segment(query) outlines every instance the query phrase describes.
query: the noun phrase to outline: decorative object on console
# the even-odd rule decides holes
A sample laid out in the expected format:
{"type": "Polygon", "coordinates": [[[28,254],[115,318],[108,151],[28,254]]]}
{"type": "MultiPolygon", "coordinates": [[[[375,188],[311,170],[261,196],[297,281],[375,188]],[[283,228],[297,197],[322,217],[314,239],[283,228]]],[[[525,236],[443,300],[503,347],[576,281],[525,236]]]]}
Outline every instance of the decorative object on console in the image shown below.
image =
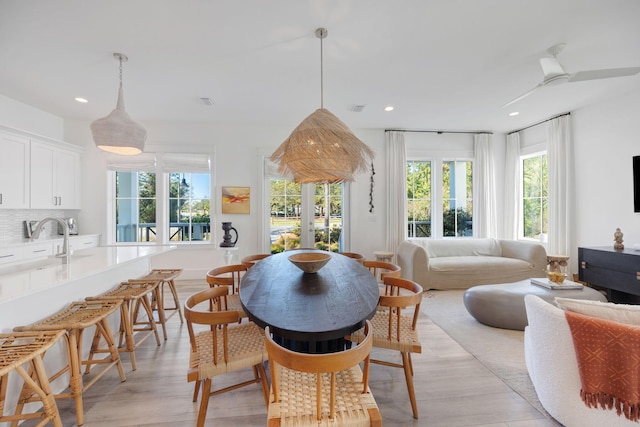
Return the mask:
{"type": "Polygon", "coordinates": [[[295,128],[291,134],[276,150],[269,158],[277,164],[279,173],[284,176],[293,176],[295,183],[333,183],[354,180],[353,175],[359,171],[366,171],[369,164],[374,157],[374,152],[351,132],[347,125],[323,107],[323,56],[322,41],[327,35],[327,30],[323,28],[318,28],[315,33],[320,40],[320,48],[321,102],[320,108],[306,118],[295,128]]]}
{"type": "Polygon", "coordinates": [[[564,255],[548,255],[547,258],[548,265],[547,266],[547,276],[550,281],[557,283],[563,283],[567,276],[567,271],[568,261],[569,257],[564,255]]]}
{"type": "Polygon", "coordinates": [[[121,53],[114,53],[113,55],[120,63],[120,71],[119,78],[120,82],[116,108],[107,116],[93,121],[90,126],[94,141],[97,147],[108,152],[125,155],[136,155],[143,151],[147,135],[146,130],[140,125],[132,120],[125,110],[124,104],[122,80],[122,63],[127,61],[128,57],[121,53]]]}
{"type": "Polygon", "coordinates": [[[623,238],[623,233],[622,233],[620,228],[616,228],[616,230],[614,234],[614,240],[615,244],[614,245],[614,249],[624,249],[623,238]]]}
{"type": "Polygon", "coordinates": [[[222,222],[222,228],[224,231],[223,242],[220,243],[220,247],[234,247],[238,239],[238,234],[237,230],[233,227],[231,222],[222,222]],[[235,234],[235,238],[232,242],[232,236],[230,232],[232,230],[235,234]]]}

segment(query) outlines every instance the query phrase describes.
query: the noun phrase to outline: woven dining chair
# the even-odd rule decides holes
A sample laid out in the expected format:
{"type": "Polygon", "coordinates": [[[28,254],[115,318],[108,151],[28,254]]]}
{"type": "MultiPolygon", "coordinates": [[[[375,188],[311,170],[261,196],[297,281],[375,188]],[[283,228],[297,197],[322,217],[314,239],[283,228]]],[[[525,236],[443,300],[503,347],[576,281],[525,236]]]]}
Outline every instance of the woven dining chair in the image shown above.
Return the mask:
{"type": "Polygon", "coordinates": [[[263,259],[268,257],[272,255],[273,254],[268,253],[264,253],[262,254],[255,254],[246,256],[241,259],[241,263],[246,265],[248,269],[249,268],[250,268],[258,262],[263,259]]]}
{"type": "Polygon", "coordinates": [[[353,259],[362,264],[364,264],[365,259],[364,255],[358,253],[350,252],[337,252],[340,254],[353,259]]]}
{"type": "Polygon", "coordinates": [[[398,265],[384,261],[364,260],[363,265],[370,270],[380,285],[380,295],[390,295],[392,290],[390,287],[384,286],[384,280],[388,277],[393,277],[397,278],[401,277],[401,269],[398,265]]]}
{"type": "Polygon", "coordinates": [[[211,396],[256,383],[261,383],[266,405],[268,402],[268,384],[263,363],[268,358],[265,346],[264,331],[251,321],[238,324],[240,317],[238,310],[223,310],[223,303],[229,289],[223,285],[195,293],[186,300],[184,307],[184,315],[187,322],[191,349],[187,378],[189,382],[196,381],[196,390],[194,394],[194,403],[197,399],[197,391],[202,383],[202,394],[197,421],[197,427],[204,426],[209,400],[211,396]],[[212,381],[214,377],[230,372],[252,368],[254,378],[212,391],[212,381]]]}
{"type": "Polygon", "coordinates": [[[295,352],[279,345],[272,339],[268,325],[265,332],[271,380],[271,390],[268,412],[268,426],[294,425],[359,425],[382,426],[381,416],[373,395],[368,386],[370,355],[372,344],[372,329],[368,320],[363,330],[363,338],[360,344],[344,351],[320,354],[310,354],[295,352]],[[363,370],[358,364],[364,360],[363,370]]]}
{"type": "MultiPolygon", "coordinates": [[[[418,412],[413,383],[413,369],[411,357],[411,353],[421,353],[422,349],[416,328],[421,303],[423,296],[423,288],[418,284],[407,279],[386,277],[384,282],[386,287],[390,289],[390,295],[381,295],[379,303],[381,310],[377,311],[371,321],[373,328],[373,347],[390,350],[400,351],[403,364],[375,359],[371,359],[372,363],[404,369],[406,383],[414,418],[418,419],[418,412]],[[405,309],[409,314],[403,315],[405,309]]],[[[357,343],[365,339],[364,329],[360,329],[346,338],[357,343]]]]}
{"type": "Polygon", "coordinates": [[[240,301],[239,292],[240,281],[249,267],[245,264],[230,264],[207,271],[206,279],[210,287],[223,286],[228,288],[228,294],[225,301],[226,306],[221,307],[225,310],[238,310],[241,318],[246,318],[247,316],[243,309],[240,301]]]}

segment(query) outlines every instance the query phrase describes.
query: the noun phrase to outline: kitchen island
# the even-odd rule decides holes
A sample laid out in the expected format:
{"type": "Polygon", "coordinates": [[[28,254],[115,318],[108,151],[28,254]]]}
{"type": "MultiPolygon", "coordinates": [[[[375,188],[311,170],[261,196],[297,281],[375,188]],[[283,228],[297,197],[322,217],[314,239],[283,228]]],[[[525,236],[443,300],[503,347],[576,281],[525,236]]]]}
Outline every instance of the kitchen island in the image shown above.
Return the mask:
{"type": "Polygon", "coordinates": [[[105,292],[122,281],[142,276],[150,270],[150,257],[175,249],[175,246],[107,246],[80,250],[73,253],[68,264],[64,264],[59,258],[51,257],[11,266],[0,269],[0,332],[9,332],[16,326],[29,324],[55,313],[65,307],[68,303],[105,292]]]}
{"type": "MultiPolygon", "coordinates": [[[[17,326],[30,324],[53,314],[66,307],[70,302],[82,300],[86,297],[100,294],[114,287],[121,282],[140,277],[150,271],[151,257],[172,250],[176,246],[113,246],[111,247],[97,247],[75,251],[70,257],[69,263],[65,264],[60,258],[50,257],[12,265],[0,269],[0,332],[9,332],[17,326]]],[[[63,368],[67,361],[67,354],[63,339],[49,350],[44,358],[45,369],[50,374],[63,368]]],[[[14,410],[21,385],[14,378],[10,378],[8,383],[5,413],[10,413],[14,410]]],[[[69,374],[65,373],[50,384],[54,393],[60,393],[69,386],[69,374]]],[[[118,311],[109,317],[110,328],[114,333],[118,331],[120,316],[118,311]]],[[[83,358],[89,353],[93,331],[89,330],[83,342],[83,358]]],[[[31,407],[39,407],[39,403],[27,404],[27,412],[31,411],[31,407]]],[[[123,360],[127,370],[128,357],[123,360]]],[[[0,427],[9,424],[0,422],[0,427]]]]}

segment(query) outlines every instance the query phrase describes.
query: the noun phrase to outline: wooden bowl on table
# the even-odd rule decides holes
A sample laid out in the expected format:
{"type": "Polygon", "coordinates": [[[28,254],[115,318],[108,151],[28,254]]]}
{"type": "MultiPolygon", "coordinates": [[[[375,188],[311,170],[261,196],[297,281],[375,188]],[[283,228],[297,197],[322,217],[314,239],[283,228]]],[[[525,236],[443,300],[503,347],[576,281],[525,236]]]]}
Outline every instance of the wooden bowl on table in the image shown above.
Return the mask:
{"type": "Polygon", "coordinates": [[[331,255],[327,253],[309,252],[300,252],[302,253],[293,254],[288,257],[289,261],[306,273],[315,273],[321,269],[331,258],[331,255]]]}

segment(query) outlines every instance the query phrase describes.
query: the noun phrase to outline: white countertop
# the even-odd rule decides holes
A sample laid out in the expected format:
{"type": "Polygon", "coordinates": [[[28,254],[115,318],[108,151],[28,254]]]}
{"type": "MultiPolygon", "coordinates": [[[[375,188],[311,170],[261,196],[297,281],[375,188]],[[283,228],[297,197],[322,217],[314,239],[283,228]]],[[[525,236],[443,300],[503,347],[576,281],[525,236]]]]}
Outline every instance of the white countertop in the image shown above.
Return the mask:
{"type": "MultiPolygon", "coordinates": [[[[0,241],[0,248],[26,245],[37,244],[48,242],[55,242],[62,241],[64,236],[63,235],[47,236],[43,235],[37,239],[24,238],[16,239],[5,241],[0,241]]],[[[69,235],[69,239],[83,238],[93,236],[100,236],[100,234],[97,233],[93,234],[77,234],[69,235]]]]}
{"type": "Polygon", "coordinates": [[[166,252],[175,248],[175,246],[114,246],[110,247],[98,247],[77,251],[72,255],[68,264],[63,264],[60,258],[49,258],[7,267],[0,269],[0,305],[16,299],[51,290],[52,287],[92,276],[118,267],[138,259],[155,255],[166,252]]]}

